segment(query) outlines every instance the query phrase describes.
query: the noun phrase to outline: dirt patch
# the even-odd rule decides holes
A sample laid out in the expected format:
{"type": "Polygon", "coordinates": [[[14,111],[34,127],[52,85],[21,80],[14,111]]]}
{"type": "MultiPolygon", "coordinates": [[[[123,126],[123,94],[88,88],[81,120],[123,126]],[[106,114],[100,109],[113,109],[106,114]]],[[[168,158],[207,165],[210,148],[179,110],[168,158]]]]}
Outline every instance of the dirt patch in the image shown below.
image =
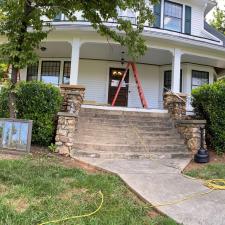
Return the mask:
{"type": "Polygon", "coordinates": [[[81,189],[77,188],[72,188],[74,189],[71,189],[59,195],[59,199],[64,200],[71,200],[71,198],[75,195],[79,195],[84,194],[88,192],[88,189],[82,188],[81,189]]]}
{"type": "Polygon", "coordinates": [[[8,189],[9,189],[6,185],[0,184],[0,196],[2,196],[8,193],[8,189]]]}
{"type": "Polygon", "coordinates": [[[210,157],[210,162],[206,164],[199,164],[194,162],[194,161],[193,159],[187,167],[186,167],[184,171],[186,172],[197,169],[200,169],[210,164],[224,163],[225,165],[225,154],[221,155],[218,155],[214,152],[216,151],[209,151],[210,157]]]}
{"type": "Polygon", "coordinates": [[[21,213],[25,212],[29,207],[29,204],[27,199],[25,198],[20,198],[18,199],[13,199],[7,200],[6,204],[10,207],[14,209],[16,212],[21,213]]]}
{"type": "Polygon", "coordinates": [[[20,152],[5,150],[4,150],[0,148],[0,160],[16,160],[21,159],[24,155],[25,154],[21,154],[20,152]]]}
{"type": "Polygon", "coordinates": [[[158,212],[154,210],[152,210],[148,212],[148,216],[152,219],[157,218],[159,216],[160,216],[162,215],[158,212]]]}

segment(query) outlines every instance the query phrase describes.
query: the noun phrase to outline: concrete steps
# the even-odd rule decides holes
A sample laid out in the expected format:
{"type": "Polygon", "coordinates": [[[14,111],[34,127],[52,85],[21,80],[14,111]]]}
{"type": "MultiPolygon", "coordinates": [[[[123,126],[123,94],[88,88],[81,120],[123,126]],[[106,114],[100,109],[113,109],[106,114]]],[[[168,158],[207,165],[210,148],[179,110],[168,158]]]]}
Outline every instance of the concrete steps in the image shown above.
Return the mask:
{"type": "Polygon", "coordinates": [[[93,109],[87,108],[82,108],[80,114],[76,134],[74,138],[74,145],[70,155],[73,157],[84,157],[112,159],[115,158],[121,159],[168,158],[186,158],[190,156],[182,138],[180,136],[175,128],[171,119],[170,118],[168,113],[142,112],[133,112],[114,110],[93,109]]]}

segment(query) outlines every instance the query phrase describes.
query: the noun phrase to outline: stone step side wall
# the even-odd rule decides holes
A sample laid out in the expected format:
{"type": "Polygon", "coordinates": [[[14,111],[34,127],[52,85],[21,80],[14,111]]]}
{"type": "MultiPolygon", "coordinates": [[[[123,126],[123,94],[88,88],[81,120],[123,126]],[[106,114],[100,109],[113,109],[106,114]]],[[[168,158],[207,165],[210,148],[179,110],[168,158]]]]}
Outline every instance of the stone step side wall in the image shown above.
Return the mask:
{"type": "Polygon", "coordinates": [[[79,111],[80,111],[82,103],[83,103],[85,91],[85,87],[80,85],[61,85],[60,87],[61,93],[63,97],[63,101],[62,105],[61,112],[58,113],[58,122],[55,140],[56,148],[57,146],[56,151],[60,154],[66,155],[69,156],[72,149],[73,145],[74,138],[77,127],[79,111]]]}
{"type": "MultiPolygon", "coordinates": [[[[168,92],[164,94],[164,108],[168,110],[172,119],[173,119],[176,127],[178,131],[185,140],[185,144],[186,144],[189,150],[193,155],[196,154],[201,144],[201,128],[205,129],[206,121],[204,120],[199,120],[193,119],[189,117],[186,115],[187,101],[187,95],[181,93],[177,94],[175,94],[171,92],[168,92]]],[[[205,138],[205,133],[204,135],[204,140],[205,138]]],[[[205,139],[204,142],[205,144],[205,139]]]]}

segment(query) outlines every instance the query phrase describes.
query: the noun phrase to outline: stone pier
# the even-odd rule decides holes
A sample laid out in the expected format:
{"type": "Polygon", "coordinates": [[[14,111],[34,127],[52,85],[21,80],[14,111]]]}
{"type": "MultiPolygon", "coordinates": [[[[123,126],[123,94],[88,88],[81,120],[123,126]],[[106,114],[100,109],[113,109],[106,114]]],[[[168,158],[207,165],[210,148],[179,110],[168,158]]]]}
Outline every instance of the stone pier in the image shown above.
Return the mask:
{"type": "Polygon", "coordinates": [[[80,85],[61,85],[60,87],[61,93],[63,97],[63,102],[61,110],[58,114],[58,122],[56,135],[55,140],[56,148],[57,146],[56,151],[60,154],[68,156],[70,155],[70,152],[73,146],[74,139],[76,128],[77,125],[79,112],[84,99],[85,89],[85,87],[80,85]]]}

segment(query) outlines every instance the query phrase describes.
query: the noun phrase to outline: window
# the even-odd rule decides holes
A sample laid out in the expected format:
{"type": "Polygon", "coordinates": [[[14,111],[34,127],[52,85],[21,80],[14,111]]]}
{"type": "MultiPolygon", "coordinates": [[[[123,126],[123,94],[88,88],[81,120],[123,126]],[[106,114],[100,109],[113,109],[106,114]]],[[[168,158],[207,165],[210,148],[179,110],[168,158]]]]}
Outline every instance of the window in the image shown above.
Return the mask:
{"type": "Polygon", "coordinates": [[[43,61],[42,63],[41,76],[41,80],[47,83],[50,83],[54,85],[59,85],[60,70],[60,66],[61,62],[59,61],[43,61]]]}
{"type": "Polygon", "coordinates": [[[35,80],[35,82],[38,78],[38,63],[35,64],[31,65],[30,64],[27,68],[27,81],[31,81],[35,80]]]}
{"type": "Polygon", "coordinates": [[[209,82],[209,73],[204,71],[199,71],[193,70],[192,73],[192,89],[194,89],[205,84],[208,84],[209,82]]]}
{"type": "Polygon", "coordinates": [[[70,84],[70,76],[71,66],[71,62],[70,61],[66,61],[64,62],[63,77],[63,84],[70,84]]]}
{"type": "Polygon", "coordinates": [[[173,31],[182,32],[182,16],[183,6],[179,4],[168,1],[165,1],[164,18],[164,29],[172,30],[173,31]]]}
{"type": "MultiPolygon", "coordinates": [[[[164,91],[166,92],[167,90],[171,90],[171,85],[172,87],[171,83],[172,79],[172,71],[170,70],[166,71],[164,73],[164,91]]],[[[182,76],[183,78],[182,73],[182,69],[180,72],[180,92],[182,92],[182,76]]]]}

